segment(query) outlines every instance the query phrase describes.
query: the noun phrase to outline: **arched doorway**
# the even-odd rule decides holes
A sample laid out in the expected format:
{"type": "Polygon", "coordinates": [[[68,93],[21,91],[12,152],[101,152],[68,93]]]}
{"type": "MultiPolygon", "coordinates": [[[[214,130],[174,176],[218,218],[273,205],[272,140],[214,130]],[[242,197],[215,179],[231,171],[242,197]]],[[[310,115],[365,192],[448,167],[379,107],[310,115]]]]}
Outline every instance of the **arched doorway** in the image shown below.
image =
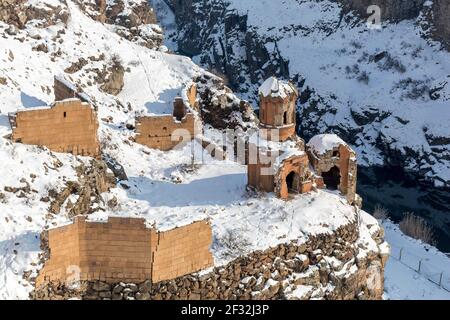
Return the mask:
{"type": "Polygon", "coordinates": [[[337,190],[340,183],[340,181],[341,177],[339,168],[337,166],[333,166],[328,172],[323,172],[322,175],[324,182],[327,187],[327,189],[333,190],[337,190]]]}
{"type": "Polygon", "coordinates": [[[293,171],[286,176],[286,183],[289,194],[290,193],[295,192],[293,193],[298,193],[298,183],[296,180],[296,173],[293,171]]]}

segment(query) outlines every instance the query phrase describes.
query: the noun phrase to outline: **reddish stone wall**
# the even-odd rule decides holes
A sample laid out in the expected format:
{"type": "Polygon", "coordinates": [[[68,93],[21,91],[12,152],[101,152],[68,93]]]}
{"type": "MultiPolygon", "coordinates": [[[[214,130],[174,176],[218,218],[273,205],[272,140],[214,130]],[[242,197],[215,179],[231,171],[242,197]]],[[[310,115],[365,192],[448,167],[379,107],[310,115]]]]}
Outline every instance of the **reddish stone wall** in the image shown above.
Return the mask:
{"type": "Polygon", "coordinates": [[[158,232],[154,229],[145,228],[145,219],[121,218],[109,218],[108,223],[92,222],[86,222],[84,217],[77,217],[73,224],[55,229],[49,231],[49,240],[50,258],[40,272],[36,282],[37,287],[47,282],[54,281],[66,282],[74,279],[74,272],[79,273],[79,280],[114,282],[120,281],[129,282],[140,282],[150,279],[154,282],[171,279],[183,275],[198,271],[213,265],[213,259],[209,250],[212,240],[212,232],[209,224],[203,221],[164,232],[158,232]]]}
{"type": "Polygon", "coordinates": [[[46,108],[22,111],[17,112],[14,119],[15,124],[13,128],[12,137],[12,141],[28,144],[44,146],[55,152],[67,152],[76,155],[83,155],[98,156],[100,153],[100,147],[97,135],[98,123],[96,113],[89,104],[83,103],[77,99],[71,99],[57,102],[51,108],[46,108]]]}
{"type": "Polygon", "coordinates": [[[297,95],[293,94],[284,99],[277,97],[265,97],[260,94],[260,107],[259,111],[260,127],[263,131],[263,135],[268,137],[266,139],[274,140],[268,129],[279,129],[278,137],[279,141],[285,141],[290,137],[295,134],[296,118],[296,105],[297,95]]]}
{"type": "Polygon", "coordinates": [[[318,155],[311,150],[307,150],[310,161],[314,169],[318,175],[322,175],[324,172],[328,172],[331,168],[335,166],[339,169],[340,177],[340,182],[338,187],[342,194],[346,195],[347,199],[351,204],[355,203],[357,196],[356,197],[357,174],[357,166],[356,153],[348,146],[344,144],[340,144],[336,149],[327,151],[324,155],[318,155]]]}
{"type": "MultiPolygon", "coordinates": [[[[263,154],[258,149],[257,155],[258,159],[249,159],[249,162],[247,166],[247,171],[248,185],[253,187],[258,190],[266,192],[273,192],[275,188],[274,174],[266,174],[272,172],[271,168],[273,159],[269,158],[263,154]]],[[[249,147],[252,154],[256,152],[256,146],[251,144],[249,147]]]]}
{"type": "Polygon", "coordinates": [[[290,189],[289,191],[286,179],[289,174],[294,173],[293,190],[298,193],[305,193],[311,191],[313,182],[312,179],[307,179],[306,175],[309,163],[306,153],[301,156],[295,156],[284,161],[275,179],[275,190],[278,196],[283,199],[287,199],[289,195],[290,189]]]}
{"type": "Polygon", "coordinates": [[[188,113],[181,121],[177,121],[172,115],[148,116],[140,117],[136,118],[136,129],[137,133],[136,138],[136,142],[147,146],[151,148],[159,149],[165,151],[173,149],[176,146],[182,141],[188,142],[194,138],[195,130],[195,119],[193,113],[188,113]]]}
{"type": "Polygon", "coordinates": [[[200,221],[184,227],[178,228],[164,232],[158,233],[157,243],[154,251],[152,281],[155,282],[172,279],[182,275],[188,274],[198,270],[204,269],[213,265],[213,259],[209,250],[212,240],[212,232],[208,223],[204,221],[200,221]]]}
{"type": "Polygon", "coordinates": [[[258,160],[256,164],[248,164],[247,168],[248,184],[249,185],[261,191],[270,192],[275,192],[278,197],[286,200],[293,189],[295,193],[306,193],[311,191],[314,185],[316,185],[316,178],[309,169],[309,160],[306,152],[302,155],[293,156],[287,159],[283,160],[279,167],[280,168],[270,168],[275,159],[270,159],[270,163],[266,163],[266,160],[262,154],[258,154],[258,160]],[[290,173],[294,173],[293,185],[291,190],[288,189],[287,181],[287,177],[290,173]],[[270,170],[274,173],[272,174],[266,174],[270,170]]]}

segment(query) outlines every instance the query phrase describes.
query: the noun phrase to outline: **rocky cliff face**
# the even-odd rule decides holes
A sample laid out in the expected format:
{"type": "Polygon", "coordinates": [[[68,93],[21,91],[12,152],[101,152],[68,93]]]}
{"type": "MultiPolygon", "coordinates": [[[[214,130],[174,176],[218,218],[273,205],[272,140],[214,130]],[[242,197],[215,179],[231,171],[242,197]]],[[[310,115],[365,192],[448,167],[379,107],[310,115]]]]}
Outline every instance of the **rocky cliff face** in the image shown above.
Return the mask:
{"type": "Polygon", "coordinates": [[[288,77],[289,73],[288,61],[282,58],[275,42],[273,47],[270,51],[265,44],[247,23],[248,17],[233,10],[229,10],[226,2],[220,0],[204,1],[191,0],[183,1],[168,0],[167,2],[175,12],[177,21],[180,26],[180,33],[177,37],[180,52],[189,56],[199,56],[201,63],[209,68],[213,72],[227,79],[231,88],[240,90],[245,92],[249,90],[248,83],[256,83],[272,75],[288,77]]]}
{"type": "Polygon", "coordinates": [[[368,16],[367,8],[372,5],[376,5],[380,7],[381,11],[381,17],[383,21],[388,20],[395,21],[399,21],[413,18],[417,17],[422,9],[422,7],[426,0],[336,0],[336,2],[341,3],[344,7],[346,12],[353,10],[357,12],[362,16],[368,16]]]}
{"type": "Polygon", "coordinates": [[[434,39],[442,43],[444,47],[450,50],[450,21],[449,17],[450,7],[450,3],[445,0],[434,0],[431,2],[424,0],[334,0],[343,5],[345,12],[354,11],[363,17],[370,16],[366,9],[372,5],[376,5],[380,7],[381,11],[381,17],[382,21],[387,21],[398,22],[403,20],[416,18],[421,14],[425,13],[425,20],[430,26],[432,30],[430,36],[434,39]]]}
{"type": "Polygon", "coordinates": [[[0,0],[0,20],[10,25],[10,32],[13,32],[13,28],[19,28],[21,29],[25,27],[26,23],[32,20],[36,20],[38,26],[45,27],[56,24],[58,22],[67,22],[69,15],[65,5],[65,1],[62,1],[60,5],[52,6],[46,4],[36,5],[32,5],[27,2],[27,0],[0,0]]]}
{"type": "Polygon", "coordinates": [[[157,24],[156,17],[152,7],[144,0],[135,1],[123,0],[76,0],[80,7],[93,19],[107,24],[114,25],[115,30],[118,34],[127,39],[141,44],[149,48],[156,48],[161,45],[163,38],[162,31],[157,24]]]}
{"type": "Polygon", "coordinates": [[[434,0],[432,7],[433,14],[430,20],[433,26],[433,33],[434,38],[441,42],[449,51],[450,49],[450,2],[445,0],[434,0]]]}

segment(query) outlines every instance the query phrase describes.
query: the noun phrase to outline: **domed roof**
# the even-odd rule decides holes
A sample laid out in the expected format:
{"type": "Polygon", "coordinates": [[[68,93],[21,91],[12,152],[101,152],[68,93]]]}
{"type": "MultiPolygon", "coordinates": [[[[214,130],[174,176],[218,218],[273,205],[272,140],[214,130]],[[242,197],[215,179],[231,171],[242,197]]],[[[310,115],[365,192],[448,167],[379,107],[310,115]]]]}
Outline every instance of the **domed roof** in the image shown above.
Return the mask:
{"type": "Polygon", "coordinates": [[[259,88],[259,94],[265,97],[278,97],[285,98],[292,94],[298,95],[296,88],[289,82],[283,81],[276,78],[272,76],[266,80],[259,88]]]}

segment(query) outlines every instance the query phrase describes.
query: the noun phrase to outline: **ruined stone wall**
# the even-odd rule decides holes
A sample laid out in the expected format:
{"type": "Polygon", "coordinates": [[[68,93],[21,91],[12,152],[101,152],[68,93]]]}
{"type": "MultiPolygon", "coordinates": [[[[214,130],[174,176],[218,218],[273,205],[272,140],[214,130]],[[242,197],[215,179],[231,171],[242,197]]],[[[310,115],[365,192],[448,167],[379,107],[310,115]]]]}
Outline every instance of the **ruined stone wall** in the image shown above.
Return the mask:
{"type": "Polygon", "coordinates": [[[249,162],[247,166],[247,171],[248,185],[258,190],[268,192],[273,192],[275,187],[274,174],[266,174],[272,172],[271,168],[273,159],[270,159],[259,151],[256,153],[256,146],[251,143],[249,147],[251,154],[257,154],[258,159],[249,159],[249,162]]]}
{"type": "Polygon", "coordinates": [[[212,240],[211,227],[204,221],[164,232],[159,232],[152,228],[145,228],[145,219],[121,218],[110,217],[107,223],[86,222],[84,217],[77,217],[73,224],[55,229],[49,231],[49,241],[50,257],[36,279],[36,286],[40,287],[50,282],[59,282],[63,283],[75,280],[74,276],[78,274],[81,281],[100,281],[108,283],[120,282],[139,282],[150,280],[154,282],[171,279],[209,267],[213,265],[213,259],[209,250],[212,240]]]}
{"type": "Polygon", "coordinates": [[[136,142],[147,146],[151,148],[159,149],[165,151],[171,150],[182,141],[186,142],[190,141],[194,138],[195,130],[195,119],[193,114],[189,113],[180,121],[178,121],[171,115],[145,116],[136,118],[136,129],[137,133],[136,138],[136,142]]]}
{"type": "MultiPolygon", "coordinates": [[[[317,179],[309,169],[309,159],[307,154],[299,155],[295,155],[282,160],[280,164],[275,163],[280,160],[266,155],[259,149],[257,162],[247,164],[247,171],[248,185],[261,191],[270,192],[275,192],[277,196],[282,199],[288,199],[290,191],[293,190],[297,193],[306,193],[312,191],[317,179]],[[294,173],[291,189],[289,190],[287,182],[287,177],[292,173],[294,173]]],[[[300,145],[299,148],[303,148],[303,141],[299,140],[300,145]]],[[[253,145],[249,145],[253,149],[257,147],[253,145]]],[[[255,162],[253,158],[251,162],[255,162]]],[[[250,151],[255,152],[255,149],[250,151]]],[[[278,155],[281,157],[284,155],[278,155]]]]}
{"type": "Polygon", "coordinates": [[[174,279],[180,275],[188,274],[195,270],[201,270],[209,267],[213,265],[213,259],[208,247],[212,244],[212,232],[210,226],[204,221],[200,221],[184,227],[158,233],[154,251],[153,263],[152,282],[158,282],[164,280],[174,279]]]}
{"type": "MultiPolygon", "coordinates": [[[[307,243],[292,242],[281,244],[263,251],[256,251],[236,259],[225,265],[216,267],[210,272],[202,275],[192,274],[154,284],[148,281],[127,284],[121,283],[110,284],[95,282],[83,282],[78,289],[71,289],[59,283],[53,283],[39,288],[32,293],[32,299],[66,299],[70,298],[93,299],[111,299],[116,300],[127,299],[150,300],[223,299],[227,300],[234,299],[292,299],[289,293],[302,286],[308,286],[310,290],[306,290],[304,296],[298,299],[381,299],[383,293],[384,267],[388,256],[380,252],[370,252],[362,254],[361,249],[354,245],[358,237],[358,227],[356,222],[341,227],[331,234],[324,234],[310,237],[307,243]],[[370,285],[374,277],[380,281],[379,286],[370,285]],[[335,257],[332,260],[325,257],[335,257]]],[[[378,246],[383,243],[383,232],[372,235],[378,246]]]]}
{"type": "Polygon", "coordinates": [[[318,175],[322,175],[324,173],[329,171],[335,166],[339,169],[340,175],[340,182],[338,188],[348,199],[349,203],[353,204],[356,199],[357,171],[357,165],[356,154],[351,148],[346,145],[341,144],[339,147],[332,150],[328,150],[324,155],[316,155],[312,150],[308,150],[309,159],[314,169],[318,175]]]}
{"type": "Polygon", "coordinates": [[[286,141],[287,139],[295,134],[295,125],[296,121],[295,114],[296,101],[297,97],[294,95],[288,97],[284,99],[280,98],[266,97],[260,95],[260,107],[259,111],[260,127],[263,135],[269,140],[275,140],[271,135],[270,129],[278,129],[279,141],[286,141]]]}
{"type": "Polygon", "coordinates": [[[67,152],[76,155],[81,155],[98,156],[100,153],[100,147],[97,135],[98,123],[96,113],[87,103],[83,103],[77,99],[71,99],[57,102],[50,108],[46,108],[23,111],[19,111],[15,116],[12,137],[12,141],[28,144],[44,146],[55,152],[67,152]]]}
{"type": "Polygon", "coordinates": [[[293,180],[293,184],[292,189],[296,190],[299,193],[306,193],[312,191],[313,182],[312,179],[308,180],[307,178],[307,174],[309,162],[308,155],[307,157],[306,153],[302,156],[295,156],[290,158],[283,161],[282,165],[277,174],[275,178],[275,191],[278,197],[282,199],[287,199],[290,191],[287,184],[287,176],[293,172],[295,173],[293,180]]]}
{"type": "Polygon", "coordinates": [[[49,238],[50,258],[41,271],[37,280],[37,285],[50,281],[63,281],[70,280],[71,272],[79,272],[80,280],[99,280],[108,282],[119,281],[142,281],[146,279],[151,279],[151,271],[152,253],[150,244],[152,237],[156,236],[156,230],[145,228],[144,219],[132,219],[110,218],[108,223],[102,223],[86,222],[84,217],[76,217],[74,224],[55,229],[49,231],[49,238]]]}

